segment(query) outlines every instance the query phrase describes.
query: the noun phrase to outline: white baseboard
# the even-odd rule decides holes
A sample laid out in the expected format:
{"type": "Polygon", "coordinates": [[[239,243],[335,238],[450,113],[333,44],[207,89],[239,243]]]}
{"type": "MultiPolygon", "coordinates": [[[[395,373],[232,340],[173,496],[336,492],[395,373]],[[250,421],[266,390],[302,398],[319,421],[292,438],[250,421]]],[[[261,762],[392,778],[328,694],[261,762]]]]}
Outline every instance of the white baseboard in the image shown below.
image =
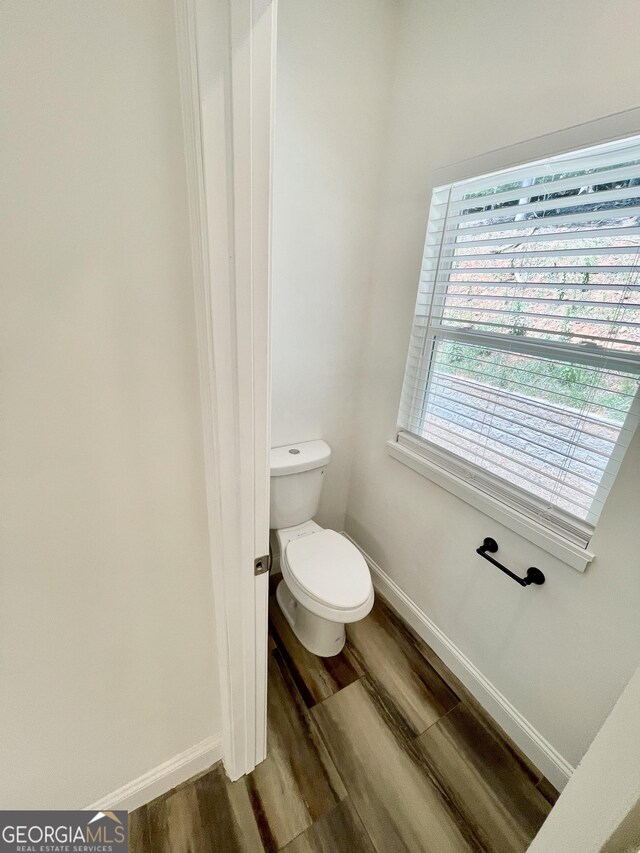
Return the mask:
{"type": "Polygon", "coordinates": [[[131,811],[147,803],[176,786],[207,769],[222,758],[222,736],[212,736],[191,747],[86,807],[87,810],[123,809],[131,811]]]}
{"type": "Polygon", "coordinates": [[[374,586],[390,603],[423,640],[429,645],[498,724],[542,773],[560,790],[565,786],[574,769],[557,751],[477,668],[466,656],[404,592],[389,576],[348,534],[343,533],[362,553],[371,570],[374,586]]]}

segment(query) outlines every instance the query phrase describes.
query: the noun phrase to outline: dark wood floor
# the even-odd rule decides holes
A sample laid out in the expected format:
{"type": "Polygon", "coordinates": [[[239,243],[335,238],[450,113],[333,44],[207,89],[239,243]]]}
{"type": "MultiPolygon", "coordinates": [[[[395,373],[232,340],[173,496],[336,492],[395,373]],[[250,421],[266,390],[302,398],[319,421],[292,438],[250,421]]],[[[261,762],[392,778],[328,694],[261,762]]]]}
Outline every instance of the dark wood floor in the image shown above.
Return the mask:
{"type": "Polygon", "coordinates": [[[130,850],[140,853],[207,853],[273,853],[403,853],[463,851],[524,851],[546,817],[558,793],[503,735],[436,656],[379,597],[369,617],[348,627],[348,644],[339,657],[319,660],[298,643],[272,598],[268,706],[268,758],[249,775],[230,784],[220,765],[130,814],[130,850]]]}

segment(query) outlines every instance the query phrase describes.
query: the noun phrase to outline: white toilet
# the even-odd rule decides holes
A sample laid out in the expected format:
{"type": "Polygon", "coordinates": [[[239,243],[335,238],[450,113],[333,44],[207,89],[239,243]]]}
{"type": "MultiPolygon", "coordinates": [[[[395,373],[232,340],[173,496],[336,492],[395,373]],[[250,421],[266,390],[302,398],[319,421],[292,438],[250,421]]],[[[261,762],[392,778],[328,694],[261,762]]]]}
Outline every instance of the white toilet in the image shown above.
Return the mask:
{"type": "Polygon", "coordinates": [[[299,640],[309,651],[323,658],[337,655],[346,643],[345,624],[360,620],[370,612],[374,601],[374,590],[368,566],[358,549],[345,537],[333,530],[322,528],[311,520],[318,508],[324,473],[331,457],[331,450],[323,440],[317,440],[272,449],[270,455],[271,489],[270,493],[271,527],[276,533],[283,579],[278,586],[276,593],[278,603],[286,619],[299,640]]]}

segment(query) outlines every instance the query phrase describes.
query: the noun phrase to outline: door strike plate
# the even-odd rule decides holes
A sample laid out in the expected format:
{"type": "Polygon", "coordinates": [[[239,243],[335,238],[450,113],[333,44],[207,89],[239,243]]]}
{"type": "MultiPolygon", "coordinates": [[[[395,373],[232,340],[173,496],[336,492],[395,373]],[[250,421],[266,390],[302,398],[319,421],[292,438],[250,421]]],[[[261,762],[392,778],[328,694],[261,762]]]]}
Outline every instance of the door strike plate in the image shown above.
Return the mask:
{"type": "Polygon", "coordinates": [[[268,555],[264,555],[255,559],[254,564],[254,575],[258,576],[265,573],[269,571],[269,559],[268,555]]]}

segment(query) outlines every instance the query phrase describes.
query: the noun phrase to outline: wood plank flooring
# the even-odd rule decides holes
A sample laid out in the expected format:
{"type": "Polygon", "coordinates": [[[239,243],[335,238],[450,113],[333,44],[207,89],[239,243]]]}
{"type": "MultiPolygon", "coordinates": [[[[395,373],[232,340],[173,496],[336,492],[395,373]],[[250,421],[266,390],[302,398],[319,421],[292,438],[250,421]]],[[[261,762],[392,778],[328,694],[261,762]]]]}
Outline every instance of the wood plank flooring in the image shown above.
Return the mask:
{"type": "Polygon", "coordinates": [[[426,646],[379,596],[372,612],[366,619],[347,627],[348,644],[339,656],[320,660],[299,644],[272,597],[270,608],[268,723],[268,758],[249,775],[231,784],[219,765],[130,814],[130,849],[136,853],[395,853],[486,851],[505,853],[525,851],[556,800],[557,792],[494,724],[427,645],[426,646]]]}

